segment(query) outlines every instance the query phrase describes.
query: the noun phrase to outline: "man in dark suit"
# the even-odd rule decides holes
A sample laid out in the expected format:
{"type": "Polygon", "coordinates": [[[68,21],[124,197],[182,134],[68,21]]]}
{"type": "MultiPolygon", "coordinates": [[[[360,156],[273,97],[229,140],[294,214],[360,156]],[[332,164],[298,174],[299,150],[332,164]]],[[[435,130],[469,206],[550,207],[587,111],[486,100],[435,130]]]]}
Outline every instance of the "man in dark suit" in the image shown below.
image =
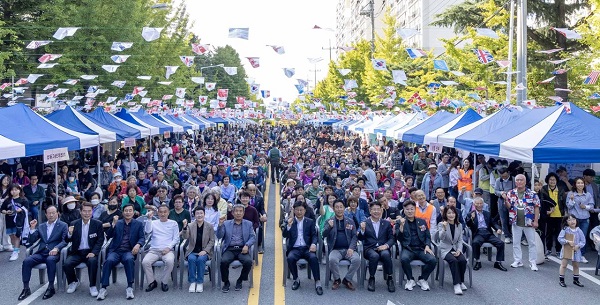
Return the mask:
{"type": "Polygon", "coordinates": [[[287,247],[286,256],[289,269],[294,281],[292,285],[292,290],[296,290],[300,287],[300,283],[298,277],[297,261],[300,259],[307,259],[315,280],[315,288],[318,295],[323,295],[323,290],[320,281],[320,271],[318,259],[316,255],[318,240],[318,235],[314,220],[304,217],[307,206],[305,202],[301,201],[296,201],[293,207],[295,217],[290,217],[282,227],[282,236],[288,240],[286,241],[287,247]]]}
{"type": "Polygon", "coordinates": [[[405,285],[405,290],[412,291],[415,285],[419,285],[423,291],[431,290],[427,281],[430,275],[435,269],[437,261],[431,248],[431,236],[427,225],[427,221],[419,218],[415,217],[417,203],[411,200],[408,200],[403,203],[403,211],[406,217],[396,221],[395,231],[395,235],[402,247],[400,258],[403,270],[406,275],[407,281],[405,285]],[[422,269],[422,272],[416,283],[412,273],[411,260],[420,260],[425,264],[422,269]]]}
{"type": "Polygon", "coordinates": [[[98,293],[96,283],[98,268],[98,261],[104,240],[104,232],[100,221],[92,218],[93,204],[84,201],[81,208],[81,219],[73,221],[69,229],[68,240],[72,243],[65,261],[63,268],[68,284],[67,293],[74,293],[80,283],[77,278],[75,268],[82,262],[87,264],[90,287],[90,293],[92,297],[97,297],[98,293]]]}
{"type": "Polygon", "coordinates": [[[378,200],[370,204],[369,209],[370,215],[365,222],[361,222],[357,238],[363,242],[364,251],[363,256],[368,262],[369,275],[368,286],[368,291],[375,291],[375,274],[377,270],[377,266],[380,261],[383,263],[384,279],[386,279],[389,292],[395,292],[395,285],[393,277],[393,266],[391,252],[391,248],[395,242],[392,229],[390,222],[381,218],[383,211],[382,205],[378,200]]]}
{"type": "Polygon", "coordinates": [[[224,218],[220,218],[217,233],[217,238],[222,240],[222,250],[220,267],[221,277],[223,283],[222,292],[226,293],[230,291],[229,272],[229,265],[235,260],[239,260],[242,265],[242,270],[239,277],[236,282],[235,288],[236,292],[242,289],[242,282],[248,280],[248,276],[251,270],[253,261],[250,250],[256,239],[252,222],[247,220],[243,219],[245,212],[245,206],[242,204],[235,204],[232,209],[233,219],[225,221],[224,218]]]}
{"type": "Polygon", "coordinates": [[[58,219],[58,212],[55,206],[51,206],[46,209],[47,222],[40,224],[39,230],[36,230],[37,222],[35,219],[30,222],[30,228],[31,232],[29,236],[29,242],[33,244],[39,240],[39,245],[37,251],[23,261],[22,266],[22,279],[24,288],[18,298],[19,301],[26,299],[32,293],[29,287],[29,283],[31,276],[31,272],[34,266],[45,263],[47,267],[48,282],[48,287],[43,295],[43,299],[51,298],[55,293],[54,283],[56,272],[56,265],[60,258],[60,252],[67,244],[66,240],[68,232],[67,225],[58,219]]]}
{"type": "Polygon", "coordinates": [[[357,231],[355,223],[353,219],[344,216],[345,207],[342,200],[338,199],[334,202],[334,208],[335,216],[327,221],[323,230],[323,236],[327,238],[328,254],[328,262],[334,281],[332,287],[333,290],[337,290],[342,283],[350,290],[354,291],[355,288],[352,282],[355,273],[359,270],[361,262],[360,258],[357,252],[357,231]],[[350,262],[349,270],[343,280],[340,279],[339,267],[338,264],[343,258],[350,262]]]}
{"type": "Polygon", "coordinates": [[[501,229],[496,227],[496,224],[493,223],[489,212],[483,210],[484,203],[482,198],[480,197],[474,199],[475,211],[468,214],[466,222],[473,233],[472,245],[473,249],[473,257],[476,261],[473,268],[475,270],[481,269],[480,255],[481,245],[486,242],[492,244],[497,250],[496,261],[493,267],[502,271],[507,271],[507,269],[503,266],[501,262],[504,261],[504,243],[499,238],[494,235],[494,230],[498,234],[502,233],[501,229]]]}
{"type": "Polygon", "coordinates": [[[144,228],[144,224],[140,221],[133,219],[135,209],[132,204],[128,204],[123,207],[123,219],[119,221],[118,216],[114,216],[112,224],[106,233],[106,238],[113,239],[108,249],[107,258],[103,265],[101,282],[102,286],[97,297],[98,300],[104,300],[107,293],[106,289],[109,285],[110,275],[113,268],[121,262],[124,267],[127,280],[126,299],[134,299],[133,289],[134,277],[135,258],[145,241],[144,228]]]}

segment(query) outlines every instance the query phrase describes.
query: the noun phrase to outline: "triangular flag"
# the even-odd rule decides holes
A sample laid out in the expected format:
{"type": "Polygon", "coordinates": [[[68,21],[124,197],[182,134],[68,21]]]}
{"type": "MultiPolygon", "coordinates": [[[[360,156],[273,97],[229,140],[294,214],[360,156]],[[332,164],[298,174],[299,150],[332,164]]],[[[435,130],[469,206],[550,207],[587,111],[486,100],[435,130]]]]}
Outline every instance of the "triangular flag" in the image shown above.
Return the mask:
{"type": "Polygon", "coordinates": [[[111,73],[115,72],[119,67],[119,65],[102,65],[102,68],[108,72],[111,73]]]}
{"type": "Polygon", "coordinates": [[[283,68],[284,72],[285,75],[289,78],[291,78],[295,73],[295,68],[283,68]]]}
{"type": "Polygon", "coordinates": [[[172,82],[170,81],[158,81],[160,82],[156,82],[159,84],[169,86],[167,85],[171,85],[172,82]]]}
{"type": "Polygon", "coordinates": [[[401,38],[405,40],[410,38],[418,33],[418,30],[414,29],[406,28],[400,28],[402,29],[397,29],[397,33],[401,38]]]}
{"type": "Polygon", "coordinates": [[[191,81],[198,84],[204,84],[205,80],[204,77],[191,77],[191,81]]]}
{"type": "Polygon", "coordinates": [[[271,45],[266,45],[272,48],[276,53],[281,55],[286,53],[285,52],[285,51],[283,46],[271,45]]]}
{"type": "Polygon", "coordinates": [[[113,81],[111,85],[115,86],[119,88],[123,88],[126,83],[126,81],[113,81]]]}
{"type": "Polygon", "coordinates": [[[448,72],[450,71],[448,66],[445,60],[433,60],[434,69],[440,70],[443,71],[448,72]]]}
{"type": "Polygon", "coordinates": [[[46,63],[46,62],[54,60],[59,58],[62,57],[62,54],[44,54],[37,60],[41,63],[46,63]]]}
{"type": "Polygon", "coordinates": [[[137,79],[145,80],[149,80],[153,77],[149,76],[137,76],[137,79]]]}
{"type": "Polygon", "coordinates": [[[80,77],[85,80],[92,80],[98,77],[98,75],[81,75],[80,77]]]}
{"type": "Polygon", "coordinates": [[[259,61],[259,57],[246,57],[249,61],[249,62],[253,68],[258,68],[260,65],[259,61]]]}
{"type": "Polygon", "coordinates": [[[255,79],[253,78],[245,78],[246,83],[249,85],[253,84],[255,81],[255,79]]]}
{"type": "Polygon", "coordinates": [[[454,74],[456,76],[460,77],[465,76],[465,73],[458,71],[450,71],[450,73],[454,74]]]}
{"type": "Polygon", "coordinates": [[[342,76],[344,76],[350,73],[351,71],[351,69],[338,69],[338,70],[342,76]]]}
{"type": "Polygon", "coordinates": [[[537,53],[548,54],[552,54],[563,50],[563,48],[559,48],[555,49],[544,50],[534,51],[537,53]]]}
{"type": "Polygon", "coordinates": [[[228,38],[236,38],[248,40],[249,38],[249,28],[229,28],[229,31],[228,38]]]}
{"type": "Polygon", "coordinates": [[[146,88],[142,87],[135,86],[133,89],[132,93],[133,95],[137,95],[146,88]]]}
{"type": "Polygon", "coordinates": [[[567,59],[555,60],[547,60],[547,62],[551,63],[557,65],[555,64],[560,64],[565,62],[573,58],[565,58],[567,59]]]}
{"type": "Polygon", "coordinates": [[[572,30],[565,28],[550,28],[558,32],[564,36],[568,39],[581,39],[582,37],[581,35],[573,30],[572,30]]]}
{"type": "Polygon", "coordinates": [[[160,34],[163,29],[164,28],[159,28],[143,27],[142,32],[142,37],[148,42],[150,42],[160,38],[160,34]]]}
{"type": "Polygon", "coordinates": [[[194,64],[194,56],[179,56],[182,62],[183,62],[185,66],[190,67],[194,64]]]}
{"type": "Polygon", "coordinates": [[[131,42],[113,42],[111,46],[111,50],[116,51],[124,51],[124,50],[132,47],[133,43],[131,42]]]}
{"type": "Polygon", "coordinates": [[[42,46],[50,44],[53,41],[32,41],[25,47],[28,49],[36,49],[42,46]]]}
{"type": "Polygon", "coordinates": [[[315,64],[323,60],[323,58],[319,57],[317,58],[307,58],[310,64],[315,64]]]}
{"type": "Polygon", "coordinates": [[[116,63],[123,63],[132,55],[113,55],[112,57],[111,55],[111,60],[112,60],[116,63]]]}
{"type": "Polygon", "coordinates": [[[406,50],[410,58],[415,59],[420,57],[427,56],[427,52],[426,54],[423,50],[414,48],[407,48],[406,50]]]}
{"type": "Polygon", "coordinates": [[[199,96],[199,102],[201,105],[205,105],[207,103],[208,99],[208,97],[206,96],[199,96]]]}
{"type": "Polygon", "coordinates": [[[358,88],[358,85],[356,80],[352,79],[345,79],[344,82],[344,86],[343,86],[346,91],[349,91],[354,88],[358,88]]]}
{"type": "Polygon", "coordinates": [[[36,80],[40,77],[44,75],[45,74],[31,74],[27,77],[27,81],[30,83],[35,83],[36,80]]]}
{"type": "Polygon", "coordinates": [[[547,84],[551,82],[555,79],[556,76],[554,76],[552,77],[538,82],[538,84],[547,84]]]}
{"type": "Polygon", "coordinates": [[[176,91],[175,95],[180,98],[184,98],[185,97],[186,89],[187,88],[177,88],[176,91]]]}
{"type": "Polygon", "coordinates": [[[237,67],[223,67],[223,68],[228,75],[236,75],[237,73],[237,67]]]}
{"type": "Polygon", "coordinates": [[[500,68],[505,68],[509,66],[510,65],[510,61],[508,60],[497,60],[496,62],[500,68]]]}
{"type": "Polygon", "coordinates": [[[73,36],[79,28],[75,27],[68,27],[64,28],[59,28],[55,33],[52,37],[58,40],[61,40],[68,36],[73,36]]]}
{"type": "Polygon", "coordinates": [[[45,64],[41,64],[36,68],[43,69],[47,69],[52,68],[57,65],[59,64],[55,63],[50,64],[44,63],[45,64]]]}
{"type": "Polygon", "coordinates": [[[176,72],[179,66],[165,66],[166,70],[165,78],[167,79],[171,78],[169,77],[176,72]]]}
{"type": "Polygon", "coordinates": [[[215,89],[216,85],[216,83],[214,82],[208,82],[206,83],[205,84],[205,88],[209,91],[211,91],[215,89]]]}
{"type": "Polygon", "coordinates": [[[201,44],[193,43],[192,46],[192,51],[197,54],[200,55],[204,55],[209,49],[209,44],[201,44]]]}

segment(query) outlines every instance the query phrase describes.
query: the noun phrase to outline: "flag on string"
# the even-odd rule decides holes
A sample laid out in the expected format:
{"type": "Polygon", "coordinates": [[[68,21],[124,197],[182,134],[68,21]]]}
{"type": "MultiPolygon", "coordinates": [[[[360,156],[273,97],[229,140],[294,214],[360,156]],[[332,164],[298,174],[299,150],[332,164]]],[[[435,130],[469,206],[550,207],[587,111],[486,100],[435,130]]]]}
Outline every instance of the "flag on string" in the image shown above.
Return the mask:
{"type": "Polygon", "coordinates": [[[67,81],[63,82],[64,84],[73,85],[77,84],[78,82],[78,80],[76,79],[68,79],[67,81]]]}
{"type": "Polygon", "coordinates": [[[543,50],[534,51],[537,53],[548,54],[552,54],[563,50],[563,48],[559,48],[555,49],[543,50]]]}
{"type": "Polygon", "coordinates": [[[448,72],[450,71],[448,66],[445,60],[433,60],[434,69],[440,70],[443,71],[448,72]]]}
{"type": "Polygon", "coordinates": [[[249,28],[229,28],[229,31],[228,38],[235,38],[248,40],[249,38],[249,28]]]}
{"type": "Polygon", "coordinates": [[[476,55],[480,63],[485,64],[487,64],[494,61],[494,59],[491,53],[488,51],[481,49],[473,49],[473,51],[476,55]]]}
{"type": "Polygon", "coordinates": [[[55,33],[52,37],[58,40],[61,40],[69,36],[73,36],[79,28],[77,27],[67,27],[63,28],[59,28],[55,33]]]}
{"type": "Polygon", "coordinates": [[[120,52],[125,50],[131,48],[133,44],[133,42],[113,42],[111,46],[111,50],[120,52]]]}
{"type": "Polygon", "coordinates": [[[169,100],[173,98],[173,95],[163,95],[162,100],[169,100]]]}
{"type": "Polygon", "coordinates": [[[548,98],[556,102],[562,102],[563,100],[563,98],[558,96],[548,96],[548,98]]]}
{"type": "Polygon", "coordinates": [[[337,47],[337,48],[342,50],[346,52],[356,49],[354,47],[348,46],[339,46],[341,47],[337,47]]]}
{"type": "Polygon", "coordinates": [[[223,67],[224,71],[229,75],[236,75],[237,73],[237,67],[223,67]]]}
{"type": "Polygon", "coordinates": [[[134,96],[133,94],[129,94],[129,93],[125,95],[124,99],[125,101],[129,101],[133,100],[134,96]]]}
{"type": "Polygon", "coordinates": [[[295,73],[295,68],[283,68],[284,72],[285,75],[289,78],[291,78],[295,73]]]}
{"type": "Polygon", "coordinates": [[[92,80],[98,77],[98,75],[81,75],[80,77],[85,80],[92,80]]]}
{"type": "Polygon", "coordinates": [[[458,85],[458,83],[454,81],[443,80],[439,82],[443,84],[443,85],[450,86],[454,86],[458,85]]]}
{"type": "Polygon", "coordinates": [[[519,90],[519,91],[527,89],[526,88],[526,87],[523,83],[519,83],[515,88],[515,90],[519,90]]]}
{"type": "Polygon", "coordinates": [[[323,60],[323,58],[319,57],[315,58],[307,58],[310,64],[315,64],[323,60]]]}
{"type": "Polygon", "coordinates": [[[150,42],[156,40],[160,38],[161,30],[162,32],[163,28],[159,28],[143,27],[142,32],[142,37],[148,42],[150,42]]]}
{"type": "Polygon", "coordinates": [[[88,93],[94,93],[98,90],[98,86],[89,86],[87,92],[88,93]]]}
{"type": "Polygon", "coordinates": [[[538,82],[538,84],[547,84],[551,82],[555,79],[556,76],[554,76],[552,77],[538,82]]]}
{"type": "Polygon", "coordinates": [[[262,98],[269,98],[270,96],[270,91],[268,90],[261,90],[261,94],[262,98]]]}
{"type": "Polygon", "coordinates": [[[508,60],[500,60],[496,61],[496,62],[500,68],[505,68],[509,66],[510,65],[510,61],[508,60]]]}
{"type": "Polygon", "coordinates": [[[260,84],[253,84],[251,85],[250,86],[250,93],[253,94],[258,94],[260,88],[260,84]]]}
{"type": "Polygon", "coordinates": [[[145,87],[142,87],[134,86],[132,93],[133,95],[137,95],[145,89],[145,87]]]}
{"type": "Polygon", "coordinates": [[[569,69],[558,69],[554,71],[550,74],[557,75],[563,74],[567,72],[568,72],[569,69]]]}
{"type": "Polygon", "coordinates": [[[37,60],[41,63],[46,63],[46,62],[54,60],[59,58],[62,57],[62,54],[44,54],[37,60]]]}
{"type": "Polygon", "coordinates": [[[352,79],[344,79],[344,83],[343,88],[347,91],[349,91],[354,88],[358,88],[358,85],[356,80],[352,79]]]}
{"type": "Polygon", "coordinates": [[[228,96],[228,89],[218,89],[217,92],[217,99],[220,100],[227,100],[228,96]]]}
{"type": "Polygon", "coordinates": [[[237,96],[236,98],[236,102],[239,104],[245,104],[245,97],[241,96],[237,96]]]}
{"type": "MultiPolygon", "coordinates": [[[[12,84],[8,83],[7,81],[6,83],[2,83],[0,86],[0,90],[3,90],[12,84]]],[[[48,89],[43,89],[46,90],[48,89]]]]}
{"type": "Polygon", "coordinates": [[[477,28],[475,29],[478,35],[483,36],[484,36],[496,39],[499,38],[498,34],[494,31],[492,29],[486,28],[477,28]]]}
{"type": "Polygon", "coordinates": [[[176,88],[176,92],[175,95],[180,98],[184,98],[185,97],[186,89],[187,88],[176,88]]]}
{"type": "MultiPolygon", "coordinates": [[[[144,91],[140,91],[138,94],[139,96],[144,97],[146,96],[148,92],[147,90],[142,90],[144,91]]],[[[143,88],[142,86],[141,88],[143,88]]]]}
{"type": "Polygon", "coordinates": [[[481,97],[476,93],[469,93],[471,94],[467,94],[467,96],[476,100],[481,100],[481,97]]]}
{"type": "Polygon", "coordinates": [[[571,109],[570,103],[563,103],[564,109],[567,114],[571,114],[572,110],[571,109]]]}
{"type": "Polygon", "coordinates": [[[40,77],[44,75],[45,74],[31,74],[27,77],[27,81],[30,83],[35,83],[36,80],[40,77]]]}
{"type": "Polygon", "coordinates": [[[373,67],[376,70],[383,71],[387,71],[386,61],[383,59],[371,59],[373,67]]]}
{"type": "Polygon", "coordinates": [[[594,93],[588,98],[591,99],[600,99],[600,93],[594,93]]]}
{"type": "Polygon", "coordinates": [[[416,92],[407,100],[408,103],[412,103],[416,101],[421,101],[422,99],[419,94],[420,93],[416,92]]]}
{"type": "Polygon", "coordinates": [[[583,83],[584,84],[592,85],[596,83],[600,74],[600,71],[591,71],[591,72],[586,78],[583,83]]]}
{"type": "Polygon", "coordinates": [[[595,113],[599,112],[600,110],[600,105],[596,105],[598,106],[591,106],[591,110],[595,113]]]}
{"type": "Polygon", "coordinates": [[[36,49],[42,46],[50,44],[53,41],[32,41],[25,47],[28,49],[36,49]]]}
{"type": "Polygon", "coordinates": [[[342,76],[344,76],[350,73],[351,71],[351,69],[338,69],[338,70],[342,76]]]}
{"type": "Polygon", "coordinates": [[[111,73],[116,72],[116,71],[119,67],[119,65],[102,65],[102,68],[108,72],[111,73]]]}
{"type": "Polygon", "coordinates": [[[304,87],[298,84],[293,85],[295,86],[298,92],[298,94],[304,94],[305,90],[304,87]]]}
{"type": "Polygon", "coordinates": [[[449,106],[451,101],[446,96],[445,99],[444,97],[440,103],[441,108],[442,107],[446,107],[449,106]]]}
{"type": "Polygon", "coordinates": [[[137,76],[137,79],[145,80],[149,80],[153,77],[149,76],[137,76]]]}
{"type": "Polygon", "coordinates": [[[166,70],[165,78],[167,79],[171,78],[169,77],[176,72],[179,66],[165,66],[166,70]]]}
{"type": "Polygon", "coordinates": [[[110,103],[115,101],[117,98],[118,97],[108,97],[106,101],[106,103],[110,103]]]}
{"type": "Polygon", "coordinates": [[[418,30],[409,28],[400,28],[396,30],[396,32],[401,38],[406,40],[415,35],[418,33],[418,30]]]}
{"type": "Polygon", "coordinates": [[[205,80],[205,78],[203,77],[191,77],[191,81],[198,84],[204,84],[205,80]]]}
{"type": "Polygon", "coordinates": [[[113,81],[111,85],[115,86],[119,88],[123,88],[126,83],[126,81],[113,81]]]}
{"type": "Polygon", "coordinates": [[[50,84],[46,85],[43,89],[44,91],[57,87],[57,85],[55,84],[50,84]]]}
{"type": "Polygon", "coordinates": [[[216,82],[209,82],[205,83],[205,88],[209,91],[210,91],[214,90],[216,86],[216,82]]]}
{"type": "Polygon", "coordinates": [[[427,53],[421,49],[413,48],[407,48],[406,50],[410,58],[414,59],[419,58],[425,56],[427,56],[427,53]]]}
{"type": "Polygon", "coordinates": [[[534,99],[529,99],[531,100],[526,100],[522,102],[523,106],[527,107],[527,108],[531,109],[536,106],[536,100],[534,99]]]}
{"type": "Polygon", "coordinates": [[[206,96],[199,96],[199,102],[201,105],[205,105],[207,103],[208,99],[208,97],[206,96]]]}
{"type": "Polygon", "coordinates": [[[48,64],[49,63],[45,63],[38,65],[38,67],[36,68],[43,69],[47,69],[52,68],[57,65],[58,65],[58,63],[54,63],[48,64]]]}
{"type": "Polygon", "coordinates": [[[393,81],[394,83],[398,83],[403,85],[406,86],[407,76],[404,70],[392,70],[392,75],[393,81]]]}
{"type": "Polygon", "coordinates": [[[247,84],[250,85],[255,83],[255,79],[253,78],[244,78],[247,84]]]}
{"type": "Polygon", "coordinates": [[[75,96],[71,99],[74,100],[78,101],[84,98],[86,96],[75,96]]]}
{"type": "Polygon", "coordinates": [[[258,68],[260,65],[259,61],[259,57],[246,57],[249,61],[249,62],[253,68],[258,68]]]}
{"type": "Polygon", "coordinates": [[[276,53],[280,55],[285,54],[285,51],[283,46],[271,45],[266,45],[272,48],[276,53]]]}
{"type": "Polygon", "coordinates": [[[552,29],[566,37],[568,39],[581,39],[582,37],[580,34],[573,30],[571,30],[567,28],[557,28],[551,27],[551,29],[552,29]]]}
{"type": "Polygon", "coordinates": [[[22,78],[18,80],[13,84],[16,85],[23,85],[28,83],[28,80],[26,78],[22,78]]]}
{"type": "Polygon", "coordinates": [[[181,61],[183,62],[185,66],[190,67],[194,64],[194,56],[180,56],[181,61]]]}
{"type": "Polygon", "coordinates": [[[112,57],[111,55],[111,60],[112,60],[116,63],[123,63],[132,55],[113,55],[112,57]]]}
{"type": "Polygon", "coordinates": [[[169,86],[167,85],[171,85],[172,82],[170,81],[158,81],[160,82],[156,82],[159,84],[169,86]]]}
{"type": "Polygon", "coordinates": [[[208,52],[210,44],[204,44],[192,43],[192,51],[197,54],[199,55],[203,55],[208,52]]]}
{"type": "Polygon", "coordinates": [[[551,63],[557,65],[555,64],[560,64],[565,62],[573,58],[565,58],[567,59],[553,60],[547,60],[547,62],[551,63]]]}

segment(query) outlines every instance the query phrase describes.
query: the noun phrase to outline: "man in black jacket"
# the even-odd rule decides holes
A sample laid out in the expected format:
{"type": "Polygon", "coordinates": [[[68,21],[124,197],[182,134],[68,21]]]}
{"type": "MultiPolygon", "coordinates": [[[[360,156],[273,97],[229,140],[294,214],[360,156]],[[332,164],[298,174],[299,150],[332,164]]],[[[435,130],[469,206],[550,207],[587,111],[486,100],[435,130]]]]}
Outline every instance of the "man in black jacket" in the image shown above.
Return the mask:
{"type": "Polygon", "coordinates": [[[368,262],[369,275],[368,286],[368,291],[375,291],[375,275],[379,261],[383,263],[384,278],[386,279],[389,292],[395,292],[395,285],[393,277],[393,266],[391,252],[391,248],[395,242],[392,229],[390,222],[381,218],[383,210],[381,203],[376,201],[371,203],[369,208],[370,216],[365,222],[361,222],[358,234],[359,240],[363,241],[364,249],[363,255],[368,262]]]}
{"type": "Polygon", "coordinates": [[[403,270],[406,275],[407,281],[404,289],[412,291],[415,285],[419,285],[423,291],[427,291],[430,289],[427,280],[429,276],[435,269],[437,261],[431,248],[431,236],[425,220],[415,217],[416,204],[413,200],[408,200],[403,203],[403,211],[406,217],[396,221],[395,231],[395,235],[402,247],[401,258],[401,262],[403,270]],[[416,283],[413,277],[411,261],[420,259],[424,264],[421,275],[416,283]]]}
{"type": "Polygon", "coordinates": [[[342,283],[350,290],[355,291],[352,279],[360,266],[360,258],[357,252],[357,230],[353,219],[344,216],[345,207],[342,200],[337,199],[334,203],[334,208],[335,216],[329,219],[325,224],[323,235],[327,240],[328,254],[328,262],[334,281],[333,280],[332,290],[337,290],[342,283]],[[343,259],[350,261],[350,268],[342,281],[340,278],[339,268],[338,264],[343,259]]]}
{"type": "Polygon", "coordinates": [[[483,204],[484,206],[483,198],[479,197],[474,199],[475,211],[468,214],[466,222],[473,233],[472,245],[473,249],[473,257],[476,261],[473,268],[475,270],[481,269],[480,254],[481,245],[486,242],[492,244],[497,250],[496,261],[493,267],[502,271],[508,271],[501,263],[504,259],[504,243],[499,238],[494,235],[494,229],[498,235],[502,233],[501,229],[496,228],[496,224],[493,223],[489,212],[483,210],[483,204]]]}
{"type": "Polygon", "coordinates": [[[72,243],[63,267],[68,284],[67,293],[74,293],[80,283],[76,276],[75,268],[81,263],[86,263],[88,270],[88,274],[90,286],[90,293],[92,297],[97,297],[98,293],[97,287],[98,261],[100,253],[104,240],[104,234],[101,221],[92,218],[93,204],[84,201],[81,208],[81,219],[73,221],[70,226],[67,240],[72,243]]]}

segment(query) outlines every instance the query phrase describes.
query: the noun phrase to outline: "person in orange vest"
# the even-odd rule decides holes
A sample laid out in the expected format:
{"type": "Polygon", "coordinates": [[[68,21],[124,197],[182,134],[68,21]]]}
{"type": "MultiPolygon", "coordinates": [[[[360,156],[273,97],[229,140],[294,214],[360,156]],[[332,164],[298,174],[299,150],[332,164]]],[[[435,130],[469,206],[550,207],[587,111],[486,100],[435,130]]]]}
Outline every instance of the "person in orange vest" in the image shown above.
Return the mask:
{"type": "Polygon", "coordinates": [[[416,190],[414,196],[417,201],[417,205],[415,211],[415,217],[422,219],[426,222],[428,229],[430,230],[431,236],[434,236],[437,231],[437,211],[434,205],[427,202],[425,193],[421,190],[416,190]]]}
{"type": "Polygon", "coordinates": [[[466,187],[466,191],[473,191],[473,179],[472,181],[473,173],[473,168],[471,164],[470,163],[469,159],[464,159],[463,161],[463,165],[461,169],[459,169],[459,177],[457,186],[458,190],[460,190],[464,187],[466,187]]]}

